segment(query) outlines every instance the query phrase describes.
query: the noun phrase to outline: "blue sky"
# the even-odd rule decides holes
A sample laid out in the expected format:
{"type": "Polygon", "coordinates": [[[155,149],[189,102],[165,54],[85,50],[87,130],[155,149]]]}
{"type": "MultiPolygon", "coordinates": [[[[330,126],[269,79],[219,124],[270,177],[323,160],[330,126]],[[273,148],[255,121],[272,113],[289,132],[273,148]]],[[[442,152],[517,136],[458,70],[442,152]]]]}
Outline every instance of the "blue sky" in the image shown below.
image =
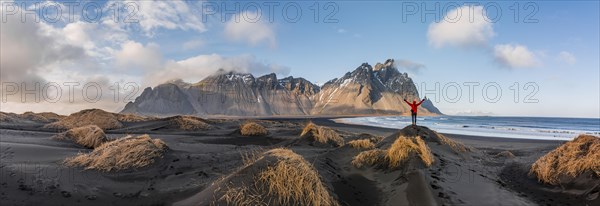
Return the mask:
{"type": "MultiPolygon", "coordinates": [[[[32,65],[31,72],[40,72],[39,78],[50,81],[88,80],[102,78],[104,82],[135,82],[142,86],[152,86],[178,77],[190,82],[196,82],[220,67],[229,67],[258,75],[275,72],[281,77],[289,75],[298,76],[320,83],[340,76],[365,62],[372,64],[391,58],[405,62],[399,69],[408,73],[420,87],[422,82],[431,90],[437,81],[442,87],[455,83],[462,85],[466,82],[478,82],[479,86],[475,87],[474,102],[469,102],[467,95],[468,88],[463,85],[461,99],[455,103],[444,98],[444,90],[437,91],[439,102],[434,102],[444,112],[450,114],[486,114],[516,116],[600,117],[599,6],[598,1],[559,1],[526,3],[513,1],[485,2],[465,4],[461,2],[440,2],[437,13],[441,21],[436,22],[432,13],[422,20],[421,13],[424,8],[433,9],[436,2],[350,1],[333,3],[308,1],[298,2],[303,16],[294,24],[284,18],[284,6],[289,6],[288,17],[294,17],[295,2],[281,2],[274,10],[273,22],[268,21],[268,9],[263,2],[239,1],[240,9],[233,12],[241,15],[240,22],[232,22],[230,15],[222,22],[223,4],[232,9],[235,3],[193,1],[183,2],[145,2],[132,2],[139,7],[139,23],[108,24],[106,12],[100,22],[88,22],[76,15],[75,21],[62,20],[56,23],[42,22],[33,26],[56,39],[57,45],[82,48],[84,56],[76,59],[58,59],[50,62],[53,67],[32,65]],[[497,83],[502,90],[502,97],[495,103],[486,102],[481,88],[488,83],[497,83]],[[204,20],[202,14],[206,5],[218,6],[218,10],[204,20]],[[538,103],[524,103],[523,99],[536,87],[538,91],[531,99],[537,99],[538,103]],[[458,23],[443,19],[454,11],[462,14],[458,23]],[[493,23],[483,18],[496,15],[495,8],[500,8],[502,15],[493,23]],[[253,17],[258,12],[263,14],[258,22],[248,22],[243,15],[253,17]],[[327,23],[324,19],[335,7],[338,11],[331,17],[337,21],[327,23]],[[519,85],[519,102],[514,102],[514,86],[516,81],[519,85]],[[405,7],[413,5],[419,10],[413,15],[408,15],[405,7]],[[315,2],[319,5],[319,20],[314,22],[315,2]],[[473,9],[473,22],[466,20],[469,9],[473,9]],[[526,23],[526,18],[536,8],[530,19],[538,19],[533,23],[526,23]],[[520,12],[516,23],[514,17],[515,7],[520,12]],[[260,6],[260,10],[251,9],[251,4],[260,6]],[[522,87],[529,82],[534,86],[527,88],[522,87]]],[[[4,103],[2,110],[22,111],[31,108],[30,104],[4,103]]],[[[97,106],[116,110],[123,105],[106,103],[97,106]]],[[[18,59],[7,56],[3,46],[3,59],[18,59]]],[[[454,96],[453,89],[449,88],[446,96],[454,96]]],[[[3,22],[3,30],[12,26],[3,22]]],[[[103,8],[107,8],[106,2],[99,2],[103,8]]]]}

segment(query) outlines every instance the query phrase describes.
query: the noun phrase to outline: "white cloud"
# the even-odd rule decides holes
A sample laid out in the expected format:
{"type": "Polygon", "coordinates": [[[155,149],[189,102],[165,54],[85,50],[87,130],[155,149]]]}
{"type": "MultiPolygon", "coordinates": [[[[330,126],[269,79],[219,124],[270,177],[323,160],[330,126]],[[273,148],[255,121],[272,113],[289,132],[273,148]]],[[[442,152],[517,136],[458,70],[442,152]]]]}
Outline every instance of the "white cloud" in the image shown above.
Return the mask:
{"type": "MultiPolygon", "coordinates": [[[[87,108],[99,108],[117,112],[125,104],[121,101],[114,102],[114,83],[118,83],[122,86],[129,82],[139,83],[141,88],[148,86],[155,86],[171,79],[183,78],[188,81],[196,82],[222,68],[242,72],[248,72],[256,75],[274,72],[284,76],[290,72],[288,67],[262,61],[251,55],[224,57],[217,54],[197,56],[179,61],[167,59],[163,56],[160,46],[154,43],[142,43],[134,39],[133,33],[141,31],[151,35],[158,29],[178,29],[198,31],[204,31],[204,25],[199,22],[196,16],[187,16],[185,12],[190,12],[188,5],[181,1],[174,2],[164,1],[147,3],[139,2],[142,10],[146,8],[155,9],[158,8],[143,6],[147,4],[158,4],[163,11],[141,11],[144,15],[139,24],[116,23],[111,19],[103,19],[98,23],[81,22],[77,17],[74,22],[61,22],[57,24],[37,23],[33,21],[21,22],[19,15],[7,15],[7,21],[2,23],[0,31],[1,43],[0,82],[28,83],[28,87],[34,83],[38,83],[42,86],[49,82],[55,82],[61,85],[66,82],[77,82],[81,84],[75,90],[76,96],[73,103],[69,101],[67,87],[62,87],[63,99],[54,103],[45,102],[35,103],[30,101],[22,102],[20,94],[10,96],[7,103],[2,103],[2,111],[21,112],[31,110],[38,111],[51,111],[66,114],[87,108]],[[90,82],[98,83],[103,91],[103,97],[97,102],[91,103],[84,100],[81,95],[83,85],[90,82]]],[[[269,25],[259,22],[254,24],[230,24],[231,36],[252,34],[248,37],[237,37],[242,41],[246,41],[252,44],[265,43],[275,46],[275,35],[269,25]]],[[[200,39],[183,43],[188,48],[199,48],[205,43],[200,39]]],[[[121,98],[129,94],[124,90],[120,90],[121,98]]]]}
{"type": "MultiPolygon", "coordinates": [[[[32,110],[39,111],[51,111],[63,113],[67,113],[86,108],[94,107],[108,109],[122,107],[123,102],[115,102],[109,86],[116,82],[139,82],[137,78],[121,74],[114,74],[106,64],[108,59],[112,58],[112,42],[118,42],[128,36],[112,27],[108,27],[103,23],[87,23],[78,21],[67,23],[63,26],[48,24],[44,22],[27,21],[22,22],[19,15],[7,15],[7,19],[1,23],[0,36],[1,45],[0,60],[0,82],[19,85],[19,93],[7,95],[7,102],[2,103],[2,111],[21,112],[32,110]],[[61,98],[57,101],[48,102],[43,97],[38,104],[33,95],[27,95],[24,102],[21,93],[24,89],[22,83],[26,84],[28,90],[35,89],[39,98],[48,93],[52,94],[57,92],[56,87],[50,87],[44,92],[43,88],[49,84],[62,86],[61,98]],[[104,92],[99,102],[89,103],[81,97],[83,84],[94,82],[99,84],[104,92]],[[76,82],[80,84],[74,91],[75,96],[72,103],[69,98],[69,88],[63,85],[68,82],[76,82]]],[[[21,10],[20,6],[15,8],[21,10]]]]}
{"type": "Polygon", "coordinates": [[[575,64],[577,61],[576,57],[571,53],[566,51],[561,51],[558,56],[558,59],[569,64],[575,64]]]}
{"type": "MultiPolygon", "coordinates": [[[[227,37],[232,40],[237,41],[241,41],[249,43],[251,45],[257,45],[261,43],[265,43],[271,47],[276,47],[276,37],[275,33],[269,24],[262,21],[252,22],[246,20],[242,18],[239,22],[236,22],[235,18],[232,18],[225,23],[225,28],[224,32],[227,37]]],[[[239,14],[242,16],[257,16],[256,12],[246,11],[239,14]]]]}
{"type": "MultiPolygon", "coordinates": [[[[79,85],[73,85],[73,91],[71,94],[69,86],[64,85],[65,82],[57,81],[52,81],[53,83],[41,83],[37,90],[46,91],[46,93],[40,92],[39,102],[34,101],[34,96],[30,94],[25,96],[27,101],[22,101],[22,94],[7,94],[7,102],[2,102],[2,111],[7,111],[19,113],[28,111],[41,112],[53,112],[61,114],[69,114],[80,110],[92,108],[98,108],[113,112],[117,112],[124,107],[125,102],[133,100],[131,99],[125,100],[125,98],[133,92],[138,96],[143,88],[138,86],[135,91],[136,84],[130,84],[134,87],[125,87],[130,82],[136,82],[130,80],[114,81],[124,77],[120,75],[116,77],[108,75],[91,75],[84,73],[76,73],[78,74],[67,73],[66,75],[72,80],[67,82],[75,82],[79,85]],[[120,89],[116,90],[115,83],[118,83],[120,89]],[[49,88],[46,90],[42,89],[49,88]]],[[[32,84],[27,86],[29,90],[34,88],[32,84]]]]}
{"type": "Polygon", "coordinates": [[[200,48],[204,46],[205,44],[206,43],[202,40],[198,39],[195,39],[188,41],[184,43],[182,45],[185,50],[191,50],[200,48]]]}
{"type": "Polygon", "coordinates": [[[538,62],[534,53],[530,51],[527,47],[521,45],[515,44],[499,44],[494,47],[494,56],[497,63],[504,67],[513,68],[526,68],[538,66],[538,62]]]}
{"type": "Polygon", "coordinates": [[[128,41],[121,45],[121,49],[115,55],[117,65],[122,68],[135,69],[151,70],[152,69],[160,68],[162,65],[163,58],[158,45],[153,43],[149,43],[145,46],[140,43],[133,41],[128,41]]]}
{"type": "MultiPolygon", "coordinates": [[[[167,1],[161,0],[152,0],[150,1],[124,1],[126,2],[116,1],[108,2],[107,5],[117,2],[120,5],[128,4],[137,5],[139,11],[135,13],[134,19],[137,19],[142,30],[146,32],[147,35],[153,35],[155,30],[160,28],[169,29],[194,30],[192,31],[203,32],[207,30],[204,24],[201,20],[200,13],[191,9],[187,3],[181,0],[171,0],[167,1]]],[[[127,13],[122,15],[129,15],[129,11],[122,11],[127,13]]]]}
{"type": "Polygon", "coordinates": [[[341,28],[336,30],[338,31],[336,32],[341,33],[345,33],[348,31],[346,30],[341,28]]]}
{"type": "Polygon", "coordinates": [[[91,41],[89,34],[88,36],[89,31],[93,30],[96,26],[96,24],[90,24],[82,22],[74,22],[76,23],[71,23],[65,26],[62,30],[66,39],[74,44],[79,45],[81,45],[86,48],[91,48],[95,47],[95,45],[93,41],[91,41]]]}
{"type": "Polygon", "coordinates": [[[396,66],[397,67],[410,73],[414,74],[418,74],[421,70],[425,68],[425,65],[408,60],[404,60],[400,59],[401,60],[395,60],[394,63],[396,66]]]}
{"type": "Polygon", "coordinates": [[[276,73],[281,75],[285,75],[289,74],[290,68],[281,65],[268,63],[259,61],[252,55],[242,55],[229,57],[225,57],[217,54],[212,54],[208,55],[200,55],[179,61],[168,61],[162,69],[152,72],[148,72],[143,85],[153,86],[175,79],[181,79],[187,82],[197,82],[208,76],[213,74],[220,69],[245,73],[251,73],[255,75],[259,75],[269,73],[276,73]]]}
{"type": "Polygon", "coordinates": [[[428,34],[429,44],[437,48],[448,46],[470,47],[479,46],[485,46],[490,38],[492,38],[495,34],[493,30],[492,24],[485,19],[484,15],[486,15],[483,6],[470,6],[466,5],[455,9],[448,12],[442,21],[436,23],[434,22],[429,25],[428,34]]]}
{"type": "MultiPolygon", "coordinates": [[[[22,22],[19,15],[6,15],[7,19],[1,23],[0,40],[2,43],[0,55],[1,55],[0,61],[1,69],[0,81],[24,82],[39,81],[44,81],[41,75],[44,67],[58,63],[67,63],[81,59],[87,59],[84,50],[81,46],[67,42],[62,36],[54,36],[53,34],[57,32],[50,26],[44,23],[37,23],[33,21],[28,21],[22,22]]],[[[1,15],[4,16],[4,10],[0,10],[1,15]]]]}

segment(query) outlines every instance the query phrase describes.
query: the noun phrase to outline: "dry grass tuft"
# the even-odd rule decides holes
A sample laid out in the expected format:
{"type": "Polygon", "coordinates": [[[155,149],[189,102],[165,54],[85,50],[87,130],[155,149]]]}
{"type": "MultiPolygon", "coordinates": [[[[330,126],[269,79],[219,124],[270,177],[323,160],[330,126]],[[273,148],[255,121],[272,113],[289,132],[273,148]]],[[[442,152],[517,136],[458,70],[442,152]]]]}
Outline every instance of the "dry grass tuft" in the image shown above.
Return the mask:
{"type": "Polygon", "coordinates": [[[364,166],[373,166],[379,164],[380,164],[385,161],[386,154],[386,150],[376,149],[372,149],[374,150],[370,150],[361,152],[353,158],[352,163],[355,167],[360,168],[364,166]]]}
{"type": "Polygon", "coordinates": [[[0,122],[13,122],[15,118],[14,117],[12,114],[3,112],[0,112],[0,122]]]}
{"type": "Polygon", "coordinates": [[[253,122],[246,122],[240,126],[240,134],[244,136],[264,136],[268,134],[268,133],[267,129],[263,126],[257,123],[253,122]]]}
{"type": "Polygon", "coordinates": [[[408,161],[412,156],[418,156],[427,167],[431,166],[434,160],[429,148],[423,140],[419,137],[410,137],[399,136],[387,150],[376,149],[362,152],[355,156],[352,162],[353,165],[358,168],[365,166],[373,166],[378,165],[387,168],[393,169],[408,161]]]}
{"type": "Polygon", "coordinates": [[[160,139],[152,139],[147,135],[136,136],[128,136],[109,142],[103,144],[93,150],[92,152],[84,154],[80,154],[74,157],[66,159],[64,162],[67,166],[81,166],[86,168],[84,169],[93,169],[103,171],[123,170],[126,169],[144,167],[153,163],[156,158],[162,158],[163,155],[167,148],[166,144],[160,139]]]}
{"type": "Polygon", "coordinates": [[[445,136],[434,131],[433,131],[435,135],[437,135],[441,143],[449,146],[453,149],[452,150],[458,153],[464,152],[471,151],[471,149],[463,144],[445,136]]]}
{"type": "Polygon", "coordinates": [[[375,148],[375,144],[373,144],[370,140],[366,139],[361,139],[357,140],[353,140],[347,143],[352,147],[358,149],[371,149],[375,148]]]}
{"type": "Polygon", "coordinates": [[[154,117],[146,117],[133,114],[115,114],[118,120],[122,122],[138,122],[152,120],[158,119],[154,117]]]}
{"type": "Polygon", "coordinates": [[[381,136],[373,136],[368,139],[373,143],[376,144],[380,142],[385,138],[381,136]]]}
{"type": "Polygon", "coordinates": [[[30,112],[26,112],[18,116],[21,118],[37,122],[48,123],[57,121],[64,117],[64,116],[59,115],[51,112],[46,112],[36,113],[30,112]]]}
{"type": "Polygon", "coordinates": [[[54,136],[55,139],[64,140],[68,139],[73,141],[78,144],[88,148],[95,148],[108,141],[107,137],[102,129],[95,125],[87,125],[89,126],[84,126],[71,129],[58,135],[54,136]]]}
{"type": "Polygon", "coordinates": [[[48,124],[44,126],[45,128],[64,129],[70,129],[83,126],[91,125],[95,125],[105,130],[108,129],[115,129],[122,128],[123,124],[119,121],[115,114],[111,113],[98,109],[87,109],[70,115],[67,117],[62,118],[58,121],[48,124]]]}
{"type": "Polygon", "coordinates": [[[398,167],[401,163],[406,162],[412,154],[417,154],[421,159],[425,165],[429,167],[433,162],[433,158],[428,146],[425,143],[420,137],[409,138],[401,136],[399,136],[387,151],[386,156],[387,161],[388,160],[388,168],[394,168],[398,167]]]}
{"type": "Polygon", "coordinates": [[[18,114],[10,113],[0,112],[0,122],[9,122],[28,121],[32,121],[42,123],[49,123],[57,121],[64,117],[60,115],[50,112],[35,113],[31,112],[26,112],[22,114],[18,114]]]}
{"type": "Polygon", "coordinates": [[[273,202],[276,205],[290,205],[290,203],[295,203],[301,205],[337,205],[337,202],[330,196],[328,191],[322,183],[319,175],[314,167],[301,156],[288,149],[279,148],[268,151],[264,155],[277,157],[278,161],[274,166],[270,166],[259,174],[258,182],[267,187],[269,195],[276,197],[273,202]]]}
{"type": "Polygon", "coordinates": [[[203,119],[198,117],[190,116],[175,116],[173,117],[169,117],[169,124],[170,124],[169,128],[175,129],[188,130],[186,131],[203,130],[212,128],[212,126],[206,122],[207,121],[203,119]]]}
{"type": "Polygon", "coordinates": [[[587,135],[579,135],[578,137],[571,141],[565,143],[554,150],[543,156],[534,163],[531,168],[530,173],[536,175],[539,181],[546,183],[555,185],[560,184],[561,178],[565,177],[570,179],[575,178],[579,175],[587,171],[591,171],[598,177],[600,177],[600,138],[595,136],[587,135]]]}
{"type": "Polygon", "coordinates": [[[504,151],[500,152],[493,157],[500,158],[507,158],[511,159],[516,157],[512,152],[508,151],[504,151]]]}
{"type": "Polygon", "coordinates": [[[344,139],[334,130],[328,127],[320,126],[317,125],[311,122],[309,122],[304,128],[300,136],[303,138],[307,138],[311,139],[316,142],[322,143],[323,144],[327,144],[332,143],[336,146],[343,146],[344,144],[344,139]]]}
{"type": "MultiPolygon", "coordinates": [[[[227,205],[244,206],[265,206],[269,205],[263,200],[263,195],[258,192],[253,187],[252,189],[246,186],[237,187],[230,184],[231,185],[227,185],[224,193],[219,200],[221,200],[227,203],[227,205]]],[[[219,205],[214,203],[211,205],[219,205]]]]}
{"type": "MultiPolygon", "coordinates": [[[[228,205],[313,205],[322,206],[339,205],[329,192],[322,182],[320,176],[315,168],[301,156],[288,149],[280,148],[267,151],[259,161],[268,163],[254,175],[252,184],[246,185],[239,185],[229,184],[224,188],[224,192],[218,201],[223,201],[228,205]]],[[[250,164],[248,167],[254,166],[250,164]]],[[[259,162],[253,163],[258,164],[259,162]]]]}

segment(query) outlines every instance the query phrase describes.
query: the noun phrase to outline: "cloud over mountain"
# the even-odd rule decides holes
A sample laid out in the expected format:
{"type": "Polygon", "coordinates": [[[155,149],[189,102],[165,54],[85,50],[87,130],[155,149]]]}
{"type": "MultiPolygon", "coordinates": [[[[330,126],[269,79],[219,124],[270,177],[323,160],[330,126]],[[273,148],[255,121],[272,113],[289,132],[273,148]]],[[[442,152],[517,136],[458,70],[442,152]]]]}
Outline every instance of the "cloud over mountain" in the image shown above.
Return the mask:
{"type": "Polygon", "coordinates": [[[259,13],[249,11],[245,11],[238,14],[244,18],[232,18],[228,20],[225,24],[224,32],[227,37],[233,41],[244,42],[254,46],[264,43],[270,47],[276,47],[276,36],[271,25],[264,21],[261,21],[261,14],[259,13]]]}

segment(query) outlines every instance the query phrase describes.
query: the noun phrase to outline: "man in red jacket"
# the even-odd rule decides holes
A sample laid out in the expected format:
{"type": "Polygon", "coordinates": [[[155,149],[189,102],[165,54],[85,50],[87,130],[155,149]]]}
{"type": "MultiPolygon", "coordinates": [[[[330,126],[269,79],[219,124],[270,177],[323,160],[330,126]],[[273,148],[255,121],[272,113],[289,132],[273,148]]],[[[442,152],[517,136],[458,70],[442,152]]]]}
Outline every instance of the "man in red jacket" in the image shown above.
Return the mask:
{"type": "Polygon", "coordinates": [[[419,105],[421,105],[425,99],[424,97],[418,104],[414,99],[412,103],[408,102],[405,98],[404,101],[411,107],[412,125],[416,125],[417,110],[419,105]]]}

